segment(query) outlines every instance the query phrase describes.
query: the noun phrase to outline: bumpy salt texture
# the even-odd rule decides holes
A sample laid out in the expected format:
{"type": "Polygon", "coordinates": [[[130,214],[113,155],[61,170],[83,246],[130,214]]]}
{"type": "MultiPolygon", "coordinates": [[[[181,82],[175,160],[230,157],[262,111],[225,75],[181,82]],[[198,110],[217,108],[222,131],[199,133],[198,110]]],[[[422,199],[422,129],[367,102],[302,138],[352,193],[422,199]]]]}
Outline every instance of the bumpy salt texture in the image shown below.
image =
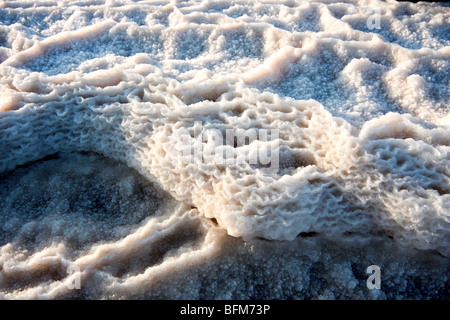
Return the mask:
{"type": "MultiPolygon", "coordinates": [[[[357,243],[395,274],[391,258],[375,254],[379,238],[392,242],[397,256],[406,264],[413,252],[433,252],[434,273],[429,277],[435,292],[431,297],[441,297],[447,280],[436,275],[448,273],[450,197],[449,32],[450,11],[446,5],[352,1],[344,4],[325,1],[173,1],[166,4],[155,1],[77,1],[0,1],[0,171],[3,175],[0,189],[5,209],[1,210],[0,296],[5,298],[114,297],[157,297],[288,298],[393,297],[425,294],[426,288],[395,294],[392,290],[406,279],[391,281],[391,292],[369,293],[357,284],[362,277],[355,269],[355,264],[372,263],[358,254],[334,256],[337,270],[322,266],[328,255],[326,241],[338,241],[344,249],[357,243]],[[266,251],[279,244],[289,281],[272,274],[264,289],[254,289],[257,284],[245,282],[251,272],[242,267],[242,246],[258,247],[243,254],[257,265],[266,251]],[[200,288],[202,283],[218,284],[212,277],[197,278],[195,270],[217,270],[217,278],[226,277],[224,252],[228,252],[230,274],[239,270],[241,277],[225,291],[200,288]],[[301,273],[315,276],[319,271],[326,278],[342,280],[327,287],[311,278],[309,283],[324,290],[301,291],[308,279],[299,278],[301,273]],[[71,267],[79,268],[83,290],[71,291],[66,270],[71,267]],[[318,257],[304,241],[312,241],[324,254],[318,257]],[[249,161],[266,153],[271,163],[249,161]],[[175,272],[184,276],[170,283],[166,275],[175,272]],[[189,281],[181,294],[175,281],[189,281]],[[276,242],[263,246],[260,238],[276,242]],[[307,256],[308,263],[292,267],[307,256]],[[129,168],[109,171],[126,163],[129,168]],[[303,235],[318,235],[306,240],[303,235]]],[[[424,274],[420,266],[410,272],[424,274]]],[[[268,265],[277,259],[266,257],[268,265]]],[[[252,275],[258,281],[265,275],[252,275]]]]}

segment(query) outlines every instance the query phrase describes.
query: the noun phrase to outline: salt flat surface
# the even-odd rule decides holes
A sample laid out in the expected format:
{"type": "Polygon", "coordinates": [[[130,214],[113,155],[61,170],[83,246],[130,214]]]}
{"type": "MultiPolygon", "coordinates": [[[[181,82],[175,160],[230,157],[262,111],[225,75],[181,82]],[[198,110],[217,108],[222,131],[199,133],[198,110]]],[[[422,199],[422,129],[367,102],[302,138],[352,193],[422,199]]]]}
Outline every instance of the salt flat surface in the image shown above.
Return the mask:
{"type": "Polygon", "coordinates": [[[112,1],[40,1],[0,1],[0,278],[0,298],[51,298],[326,299],[356,299],[449,298],[450,214],[450,9],[447,4],[365,1],[112,1]],[[366,268],[370,265],[379,265],[383,271],[382,290],[368,290],[366,268]],[[271,161],[254,163],[249,160],[266,152],[271,161]],[[79,275],[82,289],[71,289],[70,283],[79,275]],[[80,271],[68,275],[67,269],[80,271]]]}

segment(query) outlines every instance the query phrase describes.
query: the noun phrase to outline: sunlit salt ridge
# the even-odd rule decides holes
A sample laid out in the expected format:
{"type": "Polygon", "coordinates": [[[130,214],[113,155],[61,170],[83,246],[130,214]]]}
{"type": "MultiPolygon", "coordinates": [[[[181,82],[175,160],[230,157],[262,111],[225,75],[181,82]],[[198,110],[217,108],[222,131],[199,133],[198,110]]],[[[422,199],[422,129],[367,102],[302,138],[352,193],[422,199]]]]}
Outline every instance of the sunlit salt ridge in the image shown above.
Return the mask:
{"type": "MultiPolygon", "coordinates": [[[[342,281],[321,292],[302,289],[309,280],[298,275],[313,277],[316,264],[327,258],[330,239],[344,246],[359,245],[395,274],[390,258],[377,256],[377,248],[387,248],[387,240],[404,262],[431,251],[435,264],[435,273],[426,276],[439,293],[446,281],[438,277],[448,264],[450,234],[449,157],[450,137],[449,94],[450,70],[449,8],[443,5],[369,1],[334,3],[326,1],[169,1],[96,1],[0,1],[0,116],[0,192],[6,205],[1,213],[0,260],[0,298],[109,297],[154,297],[289,298],[302,291],[298,298],[381,297],[385,294],[364,293],[355,281],[362,278],[354,268],[360,262],[374,264],[356,252],[353,257],[333,253],[336,264],[342,264],[342,281]],[[245,284],[249,292],[236,293],[240,281],[245,282],[243,255],[258,266],[265,252],[278,249],[293,282],[272,275],[273,283],[281,283],[284,294],[274,288],[254,289],[257,283],[245,284]],[[200,160],[186,153],[186,147],[205,151],[212,146],[213,133],[231,130],[277,131],[277,141],[258,140],[243,146],[228,140],[222,150],[232,150],[233,156],[205,153],[200,160]],[[220,266],[225,258],[227,253],[231,270],[244,273],[228,290],[197,288],[202,281],[217,286],[212,278],[195,279],[195,273],[216,268],[218,277],[228,275],[220,266]],[[268,174],[263,166],[236,161],[266,149],[278,155],[277,169],[268,174]],[[191,281],[192,291],[162,290],[170,272],[176,272],[178,281],[191,281]],[[83,291],[70,291],[66,271],[71,265],[81,269],[83,291]],[[379,25],[370,29],[367,22],[378,11],[379,25]],[[59,190],[54,196],[46,189],[59,190]],[[322,247],[323,255],[313,252],[322,247]]],[[[324,278],[335,278],[337,270],[324,271],[324,278]]],[[[265,262],[275,264],[275,256],[265,262]]]]}

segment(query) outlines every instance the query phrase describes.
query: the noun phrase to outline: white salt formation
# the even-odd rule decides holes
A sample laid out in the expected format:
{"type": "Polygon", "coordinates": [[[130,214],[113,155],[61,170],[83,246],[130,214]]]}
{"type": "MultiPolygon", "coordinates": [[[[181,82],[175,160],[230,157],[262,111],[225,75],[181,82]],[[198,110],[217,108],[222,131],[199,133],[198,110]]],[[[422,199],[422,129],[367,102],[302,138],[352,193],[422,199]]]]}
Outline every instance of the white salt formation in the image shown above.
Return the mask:
{"type": "Polygon", "coordinates": [[[442,4],[359,1],[332,3],[328,1],[170,1],[37,1],[0,1],[0,192],[3,207],[0,212],[0,298],[260,298],[375,298],[448,297],[448,271],[450,251],[450,37],[450,8],[442,4]],[[371,292],[365,288],[364,268],[377,262],[395,274],[399,269],[392,257],[415,266],[400,280],[391,275],[388,292],[371,292]],[[270,270],[265,276],[246,269],[249,265],[274,265],[285,258],[287,279],[270,270]],[[434,288],[427,296],[425,286],[409,287],[406,277],[424,276],[434,288]],[[67,276],[68,267],[78,267],[82,289],[73,291],[69,284],[77,274],[67,276]],[[272,163],[251,163],[248,156],[267,152],[272,163]],[[217,281],[238,273],[234,284],[220,285],[217,281]],[[323,264],[331,257],[336,261],[332,269],[323,264]],[[355,248],[351,257],[349,246],[360,246],[367,257],[355,248]],[[387,242],[392,246],[387,258],[383,256],[387,242]],[[227,131],[241,134],[234,139],[226,136],[227,131]],[[278,251],[278,256],[267,257],[267,252],[278,251]]]}

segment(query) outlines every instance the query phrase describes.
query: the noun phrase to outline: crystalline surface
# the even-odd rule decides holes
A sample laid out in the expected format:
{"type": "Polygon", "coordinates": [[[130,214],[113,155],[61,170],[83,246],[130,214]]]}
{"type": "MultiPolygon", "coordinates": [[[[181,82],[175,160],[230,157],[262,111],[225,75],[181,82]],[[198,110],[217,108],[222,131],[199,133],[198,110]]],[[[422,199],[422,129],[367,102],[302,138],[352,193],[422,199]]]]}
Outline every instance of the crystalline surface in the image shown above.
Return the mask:
{"type": "Polygon", "coordinates": [[[376,298],[448,298],[450,231],[450,71],[449,7],[443,4],[365,1],[184,1],[23,1],[0,1],[0,279],[0,298],[283,298],[376,298]],[[373,264],[383,268],[383,290],[371,291],[365,287],[366,267],[373,264]],[[82,290],[69,290],[67,268],[76,266],[81,272],[82,290]],[[248,156],[270,155],[271,162],[250,162],[248,156]]]}

